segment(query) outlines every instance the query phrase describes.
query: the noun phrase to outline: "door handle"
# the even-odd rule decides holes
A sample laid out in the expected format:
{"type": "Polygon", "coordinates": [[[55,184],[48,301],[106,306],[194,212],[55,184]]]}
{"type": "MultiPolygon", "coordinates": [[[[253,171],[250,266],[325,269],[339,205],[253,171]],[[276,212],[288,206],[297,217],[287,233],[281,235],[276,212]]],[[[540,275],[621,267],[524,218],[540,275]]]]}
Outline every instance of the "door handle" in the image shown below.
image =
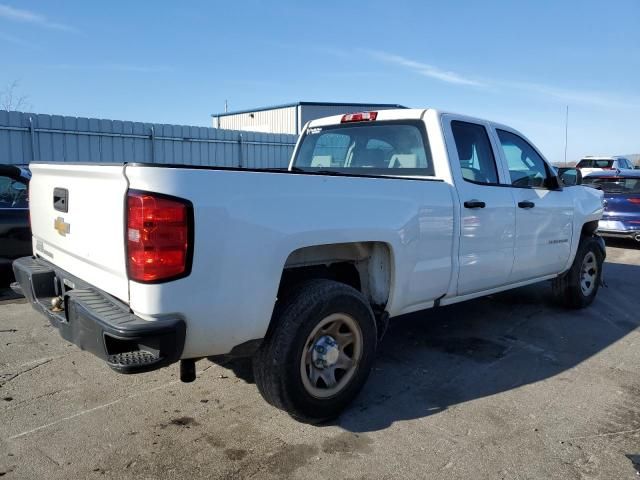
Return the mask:
{"type": "Polygon", "coordinates": [[[522,201],[518,203],[518,207],[520,208],[529,209],[535,207],[535,203],[534,203],[530,201],[522,201]]]}
{"type": "Polygon", "coordinates": [[[486,206],[485,202],[477,200],[471,200],[469,201],[465,201],[463,205],[464,205],[465,208],[473,209],[480,208],[485,208],[486,206]]]}

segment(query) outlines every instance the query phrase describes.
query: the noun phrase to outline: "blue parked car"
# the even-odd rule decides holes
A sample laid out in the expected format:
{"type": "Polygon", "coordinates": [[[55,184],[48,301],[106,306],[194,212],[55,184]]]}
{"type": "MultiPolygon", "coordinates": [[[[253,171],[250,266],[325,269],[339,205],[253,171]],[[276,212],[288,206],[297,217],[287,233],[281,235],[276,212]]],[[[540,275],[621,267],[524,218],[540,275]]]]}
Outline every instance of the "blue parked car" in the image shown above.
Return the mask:
{"type": "Polygon", "coordinates": [[[618,170],[611,171],[602,171],[585,176],[582,181],[583,185],[601,189],[604,193],[605,208],[603,216],[599,223],[598,233],[604,236],[633,239],[640,242],[640,170],[627,170],[623,172],[618,170]]]}

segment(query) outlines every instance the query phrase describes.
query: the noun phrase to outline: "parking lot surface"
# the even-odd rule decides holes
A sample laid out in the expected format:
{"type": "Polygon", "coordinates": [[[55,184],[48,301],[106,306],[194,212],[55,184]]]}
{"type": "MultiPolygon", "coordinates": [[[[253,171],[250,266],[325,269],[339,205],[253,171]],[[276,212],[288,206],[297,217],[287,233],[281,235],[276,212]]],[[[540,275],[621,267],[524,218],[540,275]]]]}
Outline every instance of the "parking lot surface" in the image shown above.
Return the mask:
{"type": "Polygon", "coordinates": [[[591,307],[580,311],[565,311],[550,304],[550,286],[546,283],[393,320],[368,383],[353,405],[334,423],[318,426],[301,424],[263,402],[252,382],[250,365],[239,361],[223,366],[204,359],[198,362],[198,378],[193,384],[180,384],[177,366],[144,375],[126,376],[113,373],[98,359],[63,341],[46,320],[7,290],[0,290],[0,477],[46,479],[93,478],[281,478],[372,479],[385,478],[504,479],[633,479],[640,468],[640,250],[634,243],[610,243],[604,272],[606,284],[591,307]]]}

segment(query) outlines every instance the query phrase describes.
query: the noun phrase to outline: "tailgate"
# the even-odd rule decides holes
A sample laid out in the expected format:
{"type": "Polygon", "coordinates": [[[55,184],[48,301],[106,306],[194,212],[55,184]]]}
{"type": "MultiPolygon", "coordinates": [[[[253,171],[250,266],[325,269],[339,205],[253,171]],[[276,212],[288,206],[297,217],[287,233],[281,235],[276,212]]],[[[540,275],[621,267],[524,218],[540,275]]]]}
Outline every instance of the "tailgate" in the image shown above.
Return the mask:
{"type": "Polygon", "coordinates": [[[35,254],[49,261],[58,267],[128,303],[128,284],[125,256],[125,226],[124,209],[128,184],[124,171],[124,165],[58,164],[34,164],[30,166],[33,174],[29,188],[31,224],[35,254]]]}

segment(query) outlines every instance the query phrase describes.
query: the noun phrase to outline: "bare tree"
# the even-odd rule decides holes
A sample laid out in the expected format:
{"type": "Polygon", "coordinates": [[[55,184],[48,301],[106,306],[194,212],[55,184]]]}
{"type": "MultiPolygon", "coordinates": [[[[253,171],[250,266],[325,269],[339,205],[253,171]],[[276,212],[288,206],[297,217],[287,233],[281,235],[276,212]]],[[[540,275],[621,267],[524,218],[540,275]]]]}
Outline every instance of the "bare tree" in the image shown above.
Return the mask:
{"type": "Polygon", "coordinates": [[[17,79],[8,83],[2,91],[0,91],[0,110],[14,111],[23,110],[27,110],[31,108],[31,104],[29,102],[29,97],[19,92],[20,83],[17,79]]]}

